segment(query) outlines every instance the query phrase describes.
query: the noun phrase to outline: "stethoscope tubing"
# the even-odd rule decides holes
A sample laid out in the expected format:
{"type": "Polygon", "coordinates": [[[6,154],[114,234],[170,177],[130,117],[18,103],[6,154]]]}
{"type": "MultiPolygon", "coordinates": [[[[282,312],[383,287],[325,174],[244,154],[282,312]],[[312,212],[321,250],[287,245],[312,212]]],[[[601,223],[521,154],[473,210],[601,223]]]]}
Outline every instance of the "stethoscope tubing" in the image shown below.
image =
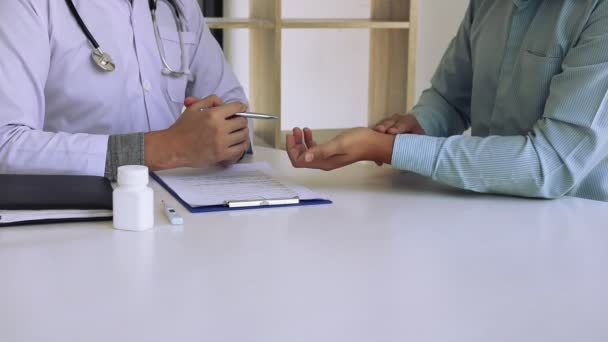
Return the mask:
{"type": "MultiPolygon", "coordinates": [[[[99,49],[100,45],[90,31],[77,10],[72,0],[66,0],[67,5],[71,13],[77,22],[78,25],[95,49],[99,49]]],[[[174,10],[175,14],[178,19],[181,19],[180,12],[177,5],[174,0],[167,0],[172,6],[174,10]]],[[[155,12],[157,8],[157,0],[148,0],[150,10],[155,12]]]]}
{"type": "MultiPolygon", "coordinates": [[[[186,57],[182,33],[184,30],[184,25],[180,11],[175,0],[166,0],[168,4],[172,6],[174,13],[178,31],[181,54],[181,70],[175,70],[170,67],[166,58],[162,41],[156,19],[157,0],[148,0],[149,6],[151,13],[155,34],[163,68],[162,70],[163,74],[178,77],[189,74],[186,57]]],[[[66,0],[67,5],[72,15],[76,20],[78,25],[86,37],[93,47],[92,57],[95,63],[101,68],[106,71],[114,71],[116,67],[112,60],[111,56],[103,51],[77,10],[72,0],[66,0]]]]}
{"type": "MultiPolygon", "coordinates": [[[[99,49],[101,47],[100,46],[92,34],[89,30],[87,26],[84,22],[78,11],[76,9],[74,4],[72,0],[66,0],[67,5],[71,13],[75,19],[77,21],[78,25],[95,49],[99,49]]],[[[150,0],[151,2],[154,0],[150,0]]]]}
{"type": "MultiPolygon", "coordinates": [[[[174,10],[177,17],[180,18],[180,15],[178,7],[175,1],[176,0],[165,0],[170,3],[174,10]]],[[[148,0],[149,4],[149,7],[151,11],[156,11],[158,1],[156,0],[148,0]]]]}

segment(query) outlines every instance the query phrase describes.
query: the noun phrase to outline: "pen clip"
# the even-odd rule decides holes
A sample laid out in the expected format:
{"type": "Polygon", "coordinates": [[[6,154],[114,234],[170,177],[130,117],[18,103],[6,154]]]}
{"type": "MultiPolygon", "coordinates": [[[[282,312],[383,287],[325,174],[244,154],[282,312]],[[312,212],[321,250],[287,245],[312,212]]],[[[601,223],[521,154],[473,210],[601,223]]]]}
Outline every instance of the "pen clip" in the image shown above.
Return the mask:
{"type": "Polygon", "coordinates": [[[289,205],[300,204],[300,197],[292,197],[294,198],[274,199],[266,199],[244,200],[233,200],[225,201],[225,205],[231,208],[242,208],[253,207],[272,206],[289,205]]]}

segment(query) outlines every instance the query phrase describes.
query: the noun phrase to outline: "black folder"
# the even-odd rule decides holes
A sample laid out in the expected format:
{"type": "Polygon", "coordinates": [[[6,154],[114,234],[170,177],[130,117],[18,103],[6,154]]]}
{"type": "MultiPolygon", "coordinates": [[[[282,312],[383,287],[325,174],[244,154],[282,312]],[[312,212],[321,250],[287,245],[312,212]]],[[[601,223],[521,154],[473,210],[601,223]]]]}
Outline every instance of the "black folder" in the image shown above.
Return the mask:
{"type": "Polygon", "coordinates": [[[0,227],[17,225],[51,223],[110,220],[112,216],[112,186],[106,178],[90,176],[48,175],[0,175],[0,227]]]}

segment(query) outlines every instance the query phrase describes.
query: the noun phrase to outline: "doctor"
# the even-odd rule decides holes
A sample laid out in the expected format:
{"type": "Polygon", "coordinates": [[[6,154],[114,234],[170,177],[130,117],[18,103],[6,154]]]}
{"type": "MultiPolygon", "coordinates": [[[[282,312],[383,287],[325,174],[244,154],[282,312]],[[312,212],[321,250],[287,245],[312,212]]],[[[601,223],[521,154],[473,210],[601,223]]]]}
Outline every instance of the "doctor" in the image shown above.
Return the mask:
{"type": "Polygon", "coordinates": [[[0,173],[105,175],[109,178],[115,178],[117,167],[126,164],[144,164],[155,170],[186,166],[198,166],[237,162],[249,148],[250,136],[247,119],[232,117],[235,113],[245,110],[247,101],[243,90],[224,58],[220,48],[208,29],[196,0],[0,0],[0,173]],[[180,116],[184,104],[190,107],[180,116]]]}

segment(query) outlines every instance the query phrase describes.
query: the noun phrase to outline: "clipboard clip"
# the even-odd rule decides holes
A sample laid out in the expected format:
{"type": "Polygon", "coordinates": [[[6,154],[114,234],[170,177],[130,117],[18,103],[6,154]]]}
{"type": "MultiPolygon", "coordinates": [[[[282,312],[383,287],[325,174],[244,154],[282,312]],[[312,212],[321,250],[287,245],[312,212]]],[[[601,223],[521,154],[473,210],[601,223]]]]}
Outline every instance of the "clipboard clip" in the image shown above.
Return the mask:
{"type": "Polygon", "coordinates": [[[225,201],[225,205],[231,208],[241,208],[254,207],[269,206],[292,205],[301,203],[299,197],[293,197],[295,198],[275,199],[267,199],[245,200],[239,200],[225,201]]]}

